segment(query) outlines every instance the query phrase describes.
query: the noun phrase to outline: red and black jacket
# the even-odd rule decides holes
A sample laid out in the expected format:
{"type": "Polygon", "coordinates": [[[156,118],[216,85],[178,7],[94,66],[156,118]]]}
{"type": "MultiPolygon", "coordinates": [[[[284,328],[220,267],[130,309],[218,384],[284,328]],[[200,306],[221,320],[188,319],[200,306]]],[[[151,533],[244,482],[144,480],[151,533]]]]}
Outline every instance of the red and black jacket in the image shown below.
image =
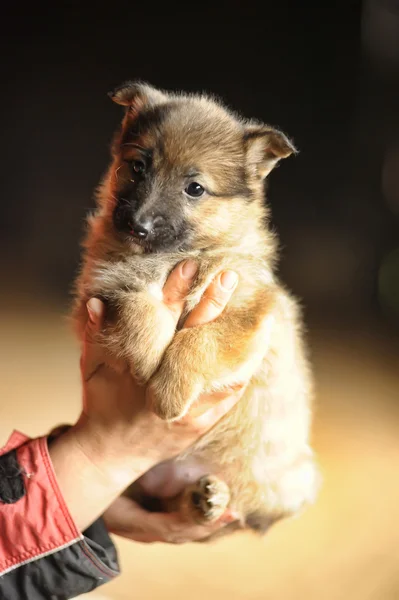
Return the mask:
{"type": "Polygon", "coordinates": [[[0,600],[66,600],[88,592],[109,581],[119,574],[119,567],[115,548],[101,518],[82,533],[75,526],[58,486],[48,451],[48,437],[31,439],[18,432],[14,432],[4,448],[0,449],[0,600]]]}

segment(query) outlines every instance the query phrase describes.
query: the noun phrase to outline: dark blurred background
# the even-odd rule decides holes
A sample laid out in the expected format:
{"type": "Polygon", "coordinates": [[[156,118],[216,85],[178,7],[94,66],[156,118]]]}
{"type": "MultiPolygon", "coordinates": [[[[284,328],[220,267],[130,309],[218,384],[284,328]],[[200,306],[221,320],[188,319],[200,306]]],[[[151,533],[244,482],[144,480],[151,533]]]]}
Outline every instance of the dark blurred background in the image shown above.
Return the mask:
{"type": "Polygon", "coordinates": [[[274,225],[280,234],[282,277],[304,301],[309,314],[369,313],[395,324],[399,319],[399,4],[397,0],[344,0],[331,3],[266,2],[231,1],[227,3],[145,6],[135,3],[92,7],[71,3],[64,7],[3,7],[2,49],[0,227],[4,289],[20,277],[34,282],[49,293],[66,299],[77,267],[84,215],[93,204],[93,192],[107,164],[109,141],[121,117],[120,109],[111,103],[105,93],[128,78],[140,78],[167,89],[205,90],[218,94],[234,109],[283,128],[293,138],[301,154],[283,163],[271,176],[269,193],[274,225]]]}

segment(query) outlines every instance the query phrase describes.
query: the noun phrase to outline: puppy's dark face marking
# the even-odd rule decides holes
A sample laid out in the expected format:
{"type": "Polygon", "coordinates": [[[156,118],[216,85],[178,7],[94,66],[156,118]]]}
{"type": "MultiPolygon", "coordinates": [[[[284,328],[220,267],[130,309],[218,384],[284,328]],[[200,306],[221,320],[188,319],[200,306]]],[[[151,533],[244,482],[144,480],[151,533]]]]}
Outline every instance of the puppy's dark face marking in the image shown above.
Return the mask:
{"type": "MultiPolygon", "coordinates": [[[[251,211],[250,206],[256,200],[262,201],[262,175],[255,166],[266,159],[257,135],[249,135],[245,125],[213,101],[201,97],[167,96],[154,90],[157,95],[155,104],[144,94],[134,96],[128,106],[121,132],[114,144],[114,162],[112,169],[113,222],[117,234],[129,243],[140,244],[147,253],[211,247],[230,238],[232,244],[239,233],[240,225],[251,211]],[[257,143],[260,147],[251,160],[250,154],[255,152],[257,143]]],[[[271,149],[268,163],[277,162],[277,158],[271,149]]]]}

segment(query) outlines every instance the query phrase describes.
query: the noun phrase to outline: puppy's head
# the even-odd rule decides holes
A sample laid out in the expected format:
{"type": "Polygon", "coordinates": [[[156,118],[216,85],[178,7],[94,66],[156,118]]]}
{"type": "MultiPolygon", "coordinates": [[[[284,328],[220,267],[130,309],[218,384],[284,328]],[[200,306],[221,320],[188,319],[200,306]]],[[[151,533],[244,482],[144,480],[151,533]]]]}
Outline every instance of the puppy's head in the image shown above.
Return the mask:
{"type": "Polygon", "coordinates": [[[115,102],[125,107],[125,115],[120,132],[116,136],[113,147],[114,159],[108,179],[107,213],[112,219],[115,235],[128,244],[140,245],[145,252],[164,252],[176,250],[209,248],[219,244],[236,245],[250,225],[263,201],[263,180],[281,158],[287,157],[296,150],[283,133],[265,125],[240,120],[209,97],[168,94],[141,83],[127,83],[110,94],[115,102]]]}

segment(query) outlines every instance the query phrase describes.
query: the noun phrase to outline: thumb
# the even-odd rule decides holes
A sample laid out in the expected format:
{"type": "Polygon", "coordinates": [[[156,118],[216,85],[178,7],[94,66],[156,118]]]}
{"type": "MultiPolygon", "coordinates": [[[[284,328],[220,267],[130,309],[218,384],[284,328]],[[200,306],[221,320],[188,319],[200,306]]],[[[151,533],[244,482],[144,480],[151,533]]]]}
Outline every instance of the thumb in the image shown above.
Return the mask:
{"type": "Polygon", "coordinates": [[[184,328],[199,326],[214,320],[222,313],[229,301],[238,283],[238,275],[233,271],[224,271],[215,278],[206,290],[197,306],[192,311],[187,318],[184,324],[184,328]]]}
{"type": "Polygon", "coordinates": [[[86,305],[88,316],[85,329],[83,343],[83,347],[81,359],[81,371],[83,379],[87,381],[104,361],[104,351],[98,340],[98,334],[102,327],[104,318],[105,310],[104,304],[97,298],[91,298],[86,305]]]}

